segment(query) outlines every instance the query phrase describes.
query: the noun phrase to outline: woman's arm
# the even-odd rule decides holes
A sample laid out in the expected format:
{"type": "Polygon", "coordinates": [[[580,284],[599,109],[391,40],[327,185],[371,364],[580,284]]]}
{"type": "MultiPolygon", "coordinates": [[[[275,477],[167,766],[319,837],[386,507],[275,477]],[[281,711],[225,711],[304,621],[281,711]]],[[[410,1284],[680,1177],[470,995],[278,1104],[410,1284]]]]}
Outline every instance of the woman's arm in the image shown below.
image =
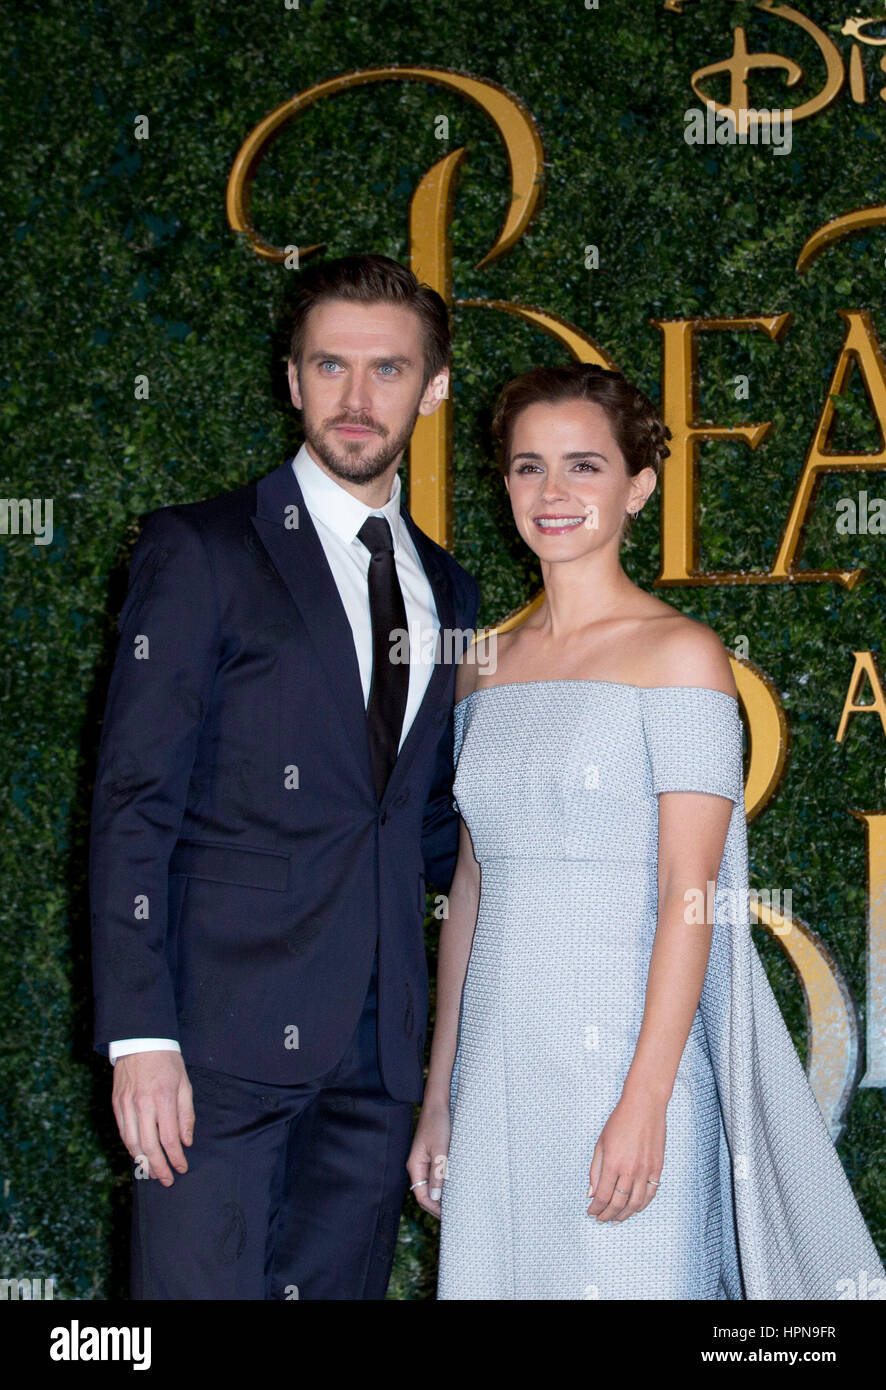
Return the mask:
{"type": "Polygon", "coordinates": [[[588,1214],[602,1220],[623,1220],[648,1205],[657,1190],[648,1180],[660,1178],[664,1155],[666,1113],[680,1061],[701,996],[712,937],[712,923],[687,922],[688,908],[697,892],[708,902],[707,883],[717,879],[733,804],[728,798],[707,793],[670,792],[659,795],[658,922],[648,971],[644,1013],[635,1052],[617,1104],[601,1134],[591,1163],[589,1195],[594,1196],[588,1214]]]}
{"type": "MultiPolygon", "coordinates": [[[[713,922],[698,924],[690,910],[699,897],[707,905],[710,895],[706,886],[717,881],[733,806],[730,798],[707,793],[677,791],[661,793],[658,798],[658,907],[657,928],[648,972],[644,1016],[634,1057],[624,1087],[667,1104],[700,997],[708,962],[713,922]]],[[[727,655],[718,637],[709,629],[690,620],[674,636],[663,653],[661,670],[667,673],[667,682],[702,686],[735,695],[736,690],[727,655]]]]}
{"type": "MultiPolygon", "coordinates": [[[[657,924],[647,977],[644,1012],[634,1056],[622,1088],[621,1097],[598,1141],[591,1167],[589,1215],[620,1221],[649,1204],[657,1189],[648,1182],[659,1177],[664,1155],[666,1109],[701,995],[710,951],[713,923],[696,921],[695,903],[710,901],[709,884],[717,881],[733,807],[732,799],[711,793],[672,791],[658,794],[658,847],[657,924]]],[[[679,629],[663,655],[658,684],[706,687],[735,695],[735,686],[725,649],[711,630],[690,621],[679,629]]]]}
{"type": "Polygon", "coordinates": [[[634,1090],[666,1105],[670,1097],[683,1051],[700,999],[709,956],[713,923],[690,920],[693,902],[711,900],[708,883],[716,883],[733,805],[730,799],[705,793],[670,792],[659,795],[658,921],[648,973],[644,1015],[633,1060],[623,1087],[627,1091],[634,1090]]]}
{"type": "Polygon", "coordinates": [[[456,1050],[458,1021],[462,994],[477,918],[480,893],[480,871],[466,824],[460,819],[460,837],[457,864],[448,900],[448,916],[444,918],[440,936],[437,967],[436,1010],[424,1107],[449,1110],[449,1091],[456,1050]]]}

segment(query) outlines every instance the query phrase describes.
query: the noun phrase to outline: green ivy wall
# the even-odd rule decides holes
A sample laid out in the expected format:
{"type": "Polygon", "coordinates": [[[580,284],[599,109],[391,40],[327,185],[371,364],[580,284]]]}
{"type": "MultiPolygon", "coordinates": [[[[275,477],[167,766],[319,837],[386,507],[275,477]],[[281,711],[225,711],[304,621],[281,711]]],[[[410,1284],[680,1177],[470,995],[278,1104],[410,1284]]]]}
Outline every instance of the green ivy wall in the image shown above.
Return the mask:
{"type": "MultiPolygon", "coordinates": [[[[86,863],[90,789],[128,557],[145,511],[232,488],[271,470],[300,442],[283,370],[294,273],[260,259],[227,228],[223,199],[230,165],[247,132],[286,97],[334,74],[390,63],[453,67],[501,83],[527,103],[546,150],[544,202],[525,236],[490,268],[474,269],[499,231],[509,196],[505,150],[482,112],[441,87],[392,82],[358,88],[312,108],[273,148],[255,180],[254,213],[264,235],[280,244],[325,242],[328,255],[371,249],[405,259],[409,199],[421,175],[448,150],[466,146],[451,229],[455,295],[535,304],[578,325],[658,400],[661,343],[652,318],[792,311],[796,320],[780,345],[759,334],[710,333],[700,343],[701,415],[724,423],[773,420],[772,435],[757,451],[706,444],[700,474],[702,562],[711,571],[769,567],[844,333],[837,309],[867,308],[882,331],[885,230],[850,237],[799,277],[795,258],[808,235],[831,216],[885,200],[886,110],[877,48],[863,50],[871,96],[859,106],[846,88],[827,110],[795,125],[791,155],[740,147],[689,147],[681,138],[693,71],[729,55],[732,24],[745,22],[751,47],[790,55],[807,71],[795,104],[822,86],[825,65],[803,30],[747,4],[687,1],[681,16],[650,0],[635,3],[503,0],[482,14],[464,0],[254,4],[254,0],[21,3],[0,15],[0,122],[8,158],[0,214],[4,324],[0,353],[4,496],[54,498],[54,543],[40,547],[24,536],[0,536],[4,652],[0,677],[2,796],[0,981],[4,1011],[0,1065],[0,1274],[55,1278],[59,1297],[126,1297],[129,1167],[109,1110],[109,1064],[92,1054],[86,863]],[[748,374],[751,399],[736,402],[732,377],[748,374]],[[149,375],[150,400],[135,400],[134,377],[149,375]],[[599,246],[600,269],[585,268],[584,246],[599,246]],[[134,138],[136,116],[148,115],[150,139],[134,138]],[[450,140],[435,138],[437,116],[449,116],[450,140]]],[[[728,647],[747,636],[750,657],[776,684],[792,729],[791,761],[776,799],[749,829],[753,882],[792,886],[794,910],[826,940],[865,1019],[865,874],[863,825],[850,811],[884,808],[886,748],[878,719],[855,718],[842,745],[834,737],[856,649],[883,649],[883,537],[835,532],[837,499],[886,489],[877,471],[822,481],[800,560],[805,568],[865,566],[867,578],[850,592],[832,583],[662,589],[660,595],[716,629],[728,647]]],[[[486,434],[494,392],[514,372],[566,357],[554,340],[497,312],[454,310],[454,553],[482,584],[482,621],[494,622],[537,591],[538,565],[515,535],[486,434]]],[[[883,1090],[857,1090],[838,1149],[876,1242],[886,1252],[886,1146],[883,1090]]],[[[434,1297],[435,1227],[412,1207],[404,1214],[391,1298],[434,1297]]],[[[807,1051],[800,985],[777,942],[759,930],[754,937],[802,1057],[807,1051]]],[[[841,409],[832,447],[874,451],[882,444],[856,375],[841,409]]],[[[637,583],[652,585],[659,567],[658,500],[645,510],[624,563],[637,583]]],[[[835,39],[848,66],[845,5],[819,0],[803,9],[835,39]]],[[[754,73],[753,104],[783,105],[783,73],[754,73]]]]}

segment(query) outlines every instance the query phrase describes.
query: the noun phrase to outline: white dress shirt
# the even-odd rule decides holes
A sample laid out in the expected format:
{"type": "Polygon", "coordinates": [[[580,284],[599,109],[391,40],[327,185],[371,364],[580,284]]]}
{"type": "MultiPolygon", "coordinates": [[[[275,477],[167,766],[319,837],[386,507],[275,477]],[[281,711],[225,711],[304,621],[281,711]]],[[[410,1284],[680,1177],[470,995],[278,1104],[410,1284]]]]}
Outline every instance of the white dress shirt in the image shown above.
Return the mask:
{"type": "MultiPolygon", "coordinates": [[[[395,473],[389,500],[380,508],[369,507],[344,488],[315,462],[304,444],[291,462],[309,514],[318,534],[350,624],[356,650],[365,706],[369,700],[372,670],[372,633],[368,583],[370,551],[356,536],[368,516],[385,516],[390,526],[393,540],[395,564],[407,614],[410,662],[408,694],[398,750],[402,747],[420,706],[433,671],[436,640],[439,623],[434,596],[407,528],[400,515],[401,483],[395,473]]],[[[112,1063],[120,1056],[143,1051],[168,1050],[181,1051],[177,1040],[159,1038],[132,1038],[109,1043],[109,1057],[112,1063]]]]}

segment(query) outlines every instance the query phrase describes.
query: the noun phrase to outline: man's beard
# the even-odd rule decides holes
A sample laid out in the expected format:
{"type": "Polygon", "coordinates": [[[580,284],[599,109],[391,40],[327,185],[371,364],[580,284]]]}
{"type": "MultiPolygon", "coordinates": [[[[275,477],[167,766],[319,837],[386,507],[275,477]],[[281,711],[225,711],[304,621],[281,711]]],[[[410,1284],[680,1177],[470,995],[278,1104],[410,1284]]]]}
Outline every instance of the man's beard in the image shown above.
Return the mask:
{"type": "Polygon", "coordinates": [[[396,436],[392,437],[372,419],[365,415],[334,419],[328,422],[327,429],[339,425],[360,426],[378,431],[379,443],[376,451],[367,455],[363,454],[367,441],[343,441],[337,448],[332,445],[326,433],[313,430],[312,423],[303,412],[303,424],[306,438],[322,463],[335,477],[352,482],[371,482],[383,474],[408,445],[419,413],[417,406],[411,420],[396,436]]]}

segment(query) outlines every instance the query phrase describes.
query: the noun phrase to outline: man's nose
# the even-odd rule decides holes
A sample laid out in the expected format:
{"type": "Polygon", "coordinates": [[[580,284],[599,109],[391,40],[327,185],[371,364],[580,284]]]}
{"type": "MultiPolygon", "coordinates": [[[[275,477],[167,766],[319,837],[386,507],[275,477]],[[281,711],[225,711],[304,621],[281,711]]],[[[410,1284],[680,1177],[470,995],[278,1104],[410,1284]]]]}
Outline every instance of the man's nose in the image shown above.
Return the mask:
{"type": "Polygon", "coordinates": [[[340,402],[343,409],[352,413],[368,412],[371,404],[370,380],[368,373],[361,371],[352,371],[347,373],[342,385],[340,402]]]}

